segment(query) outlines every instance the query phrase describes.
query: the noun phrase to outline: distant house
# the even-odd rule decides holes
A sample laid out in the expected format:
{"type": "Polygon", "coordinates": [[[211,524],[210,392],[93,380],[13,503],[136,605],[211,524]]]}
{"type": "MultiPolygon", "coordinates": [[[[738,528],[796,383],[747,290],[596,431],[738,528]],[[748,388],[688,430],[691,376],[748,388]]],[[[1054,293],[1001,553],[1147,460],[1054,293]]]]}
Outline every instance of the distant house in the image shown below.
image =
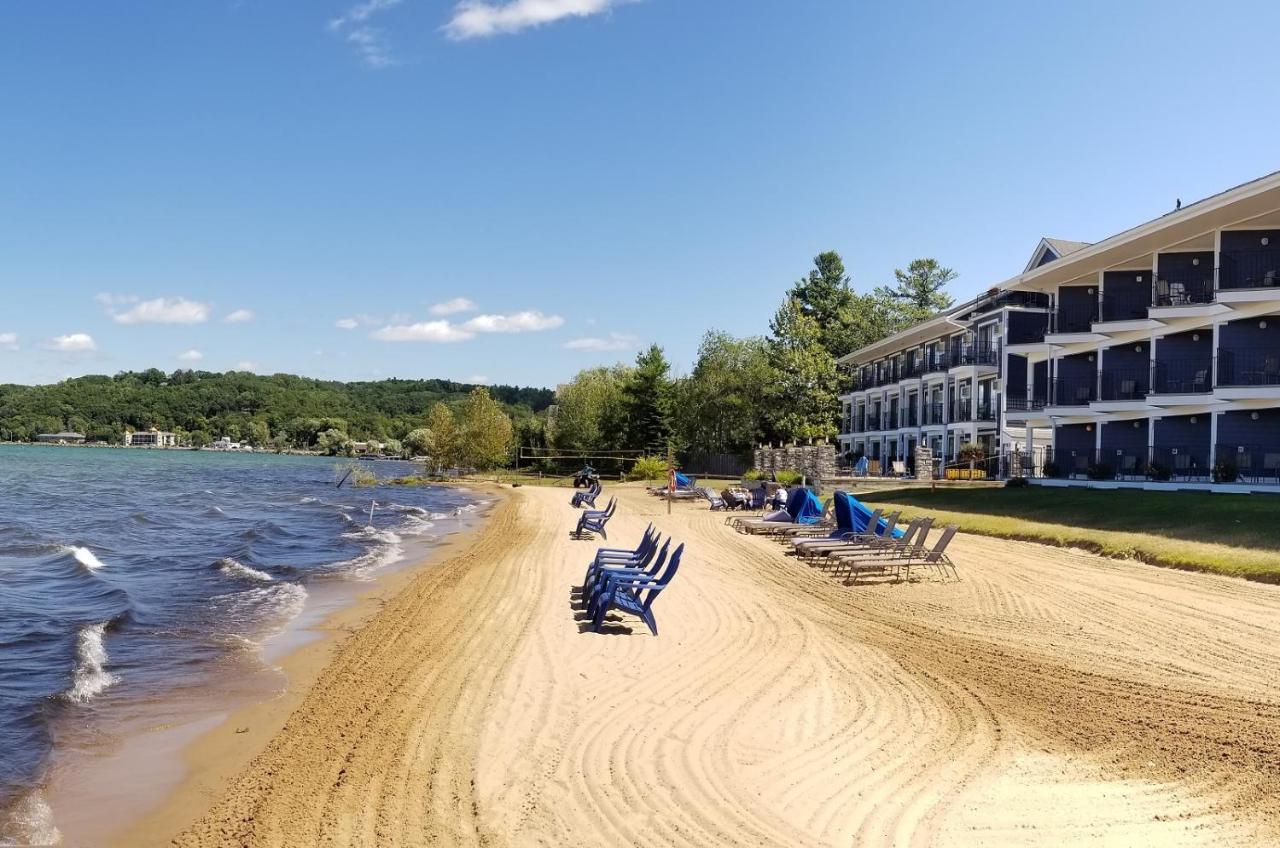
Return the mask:
{"type": "Polygon", "coordinates": [[[56,444],[83,444],[86,440],[86,436],[81,433],[67,431],[67,432],[37,434],[36,441],[41,443],[56,444]]]}
{"type": "Polygon", "coordinates": [[[227,436],[222,436],[210,445],[208,449],[222,451],[239,451],[243,449],[241,443],[233,441],[227,436]]]}
{"type": "Polygon", "coordinates": [[[124,437],[124,443],[126,447],[169,448],[178,446],[178,438],[175,433],[162,431],[153,428],[147,431],[139,432],[127,432],[124,437]]]}

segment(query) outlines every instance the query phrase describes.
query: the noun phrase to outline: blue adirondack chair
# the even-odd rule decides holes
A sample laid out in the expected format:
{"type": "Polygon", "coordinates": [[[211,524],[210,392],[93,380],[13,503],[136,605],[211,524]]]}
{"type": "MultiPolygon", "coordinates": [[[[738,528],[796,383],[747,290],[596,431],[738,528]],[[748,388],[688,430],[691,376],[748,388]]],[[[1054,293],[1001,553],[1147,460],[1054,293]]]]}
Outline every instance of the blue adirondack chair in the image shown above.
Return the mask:
{"type": "Polygon", "coordinates": [[[598,480],[592,482],[586,491],[576,492],[571,499],[571,506],[580,507],[585,504],[589,506],[594,506],[596,497],[602,490],[602,485],[598,480]]]}
{"type": "Polygon", "coordinates": [[[607,585],[616,580],[637,577],[655,578],[667,557],[670,545],[670,538],[664,542],[659,550],[656,544],[647,552],[646,556],[634,564],[623,567],[600,567],[591,571],[583,587],[583,599],[589,610],[594,610],[607,585]]]}
{"type": "Polygon", "coordinates": [[[661,576],[657,578],[624,576],[612,577],[605,583],[605,588],[597,602],[592,620],[594,629],[598,632],[602,628],[605,617],[610,611],[623,612],[640,617],[650,629],[653,635],[658,636],[658,629],[652,610],[652,606],[657,596],[668,586],[678,570],[684,547],[682,543],[675,551],[661,576]]]}
{"type": "Polygon", "coordinates": [[[640,545],[633,551],[625,551],[613,552],[602,548],[588,565],[584,575],[583,586],[586,587],[592,580],[594,574],[602,569],[629,568],[641,567],[650,561],[661,538],[651,525],[642,538],[640,545]]]}
{"type": "Polygon", "coordinates": [[[640,545],[635,549],[611,548],[599,548],[591,565],[599,564],[603,560],[611,558],[632,559],[640,555],[646,543],[658,538],[654,526],[651,522],[645,529],[640,545]]]}
{"type": "Polygon", "coordinates": [[[616,499],[611,498],[606,508],[599,511],[585,511],[581,514],[576,528],[572,535],[576,538],[584,538],[584,533],[597,533],[603,538],[607,540],[607,534],[605,526],[616,510],[616,499]]]}

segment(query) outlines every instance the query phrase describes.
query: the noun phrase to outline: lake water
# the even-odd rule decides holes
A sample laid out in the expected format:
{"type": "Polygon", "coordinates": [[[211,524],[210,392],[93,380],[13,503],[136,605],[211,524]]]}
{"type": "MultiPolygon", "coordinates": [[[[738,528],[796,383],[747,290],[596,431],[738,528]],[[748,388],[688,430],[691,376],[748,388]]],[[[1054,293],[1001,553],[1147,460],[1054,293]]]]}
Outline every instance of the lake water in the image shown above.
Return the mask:
{"type": "MultiPolygon", "coordinates": [[[[416,551],[477,506],[477,495],[451,486],[336,488],[339,462],[319,458],[203,452],[56,448],[0,445],[0,846],[58,844],[57,820],[41,793],[56,742],[108,734],[143,704],[177,693],[204,693],[218,681],[250,677],[262,643],[288,627],[306,608],[309,594],[335,584],[366,580],[416,551]]],[[[412,472],[407,463],[360,463],[383,478],[412,472]]]]}

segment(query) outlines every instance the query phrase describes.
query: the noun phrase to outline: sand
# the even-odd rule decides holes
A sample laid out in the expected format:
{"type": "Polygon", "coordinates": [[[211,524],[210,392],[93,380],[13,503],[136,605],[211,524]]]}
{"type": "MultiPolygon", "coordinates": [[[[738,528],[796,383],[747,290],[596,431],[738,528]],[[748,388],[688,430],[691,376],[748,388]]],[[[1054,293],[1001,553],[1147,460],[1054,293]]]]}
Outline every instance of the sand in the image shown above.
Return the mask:
{"type": "MultiPolygon", "coordinates": [[[[575,515],[565,489],[515,489],[468,546],[446,562],[416,573],[375,616],[343,642],[280,729],[234,777],[206,777],[208,796],[189,800],[178,846],[673,845],[1114,846],[1280,845],[1280,588],[1169,570],[1029,544],[960,536],[952,546],[963,580],[845,586],[826,573],[784,556],[773,541],[736,534],[702,504],[676,504],[669,518],[664,503],[628,488],[610,528],[611,543],[633,543],[649,520],[690,546],[681,573],[654,607],[662,630],[657,639],[632,618],[611,623],[606,634],[583,633],[570,594],[596,545],[567,538],[575,515]]],[[[234,727],[217,730],[232,745],[234,727]]],[[[171,805],[166,821],[184,820],[171,805]]]]}

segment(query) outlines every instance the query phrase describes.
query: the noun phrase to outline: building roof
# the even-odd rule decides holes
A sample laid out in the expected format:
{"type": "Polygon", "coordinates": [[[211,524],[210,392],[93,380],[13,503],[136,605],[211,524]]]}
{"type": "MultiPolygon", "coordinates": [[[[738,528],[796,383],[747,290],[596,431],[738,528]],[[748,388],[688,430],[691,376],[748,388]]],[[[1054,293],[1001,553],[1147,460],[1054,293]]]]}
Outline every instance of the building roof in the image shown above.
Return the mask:
{"type": "Polygon", "coordinates": [[[1092,245],[1087,242],[1073,241],[1046,237],[1042,237],[1038,243],[1030,259],[1024,269],[1025,273],[1047,263],[1064,257],[1092,245]]]}

